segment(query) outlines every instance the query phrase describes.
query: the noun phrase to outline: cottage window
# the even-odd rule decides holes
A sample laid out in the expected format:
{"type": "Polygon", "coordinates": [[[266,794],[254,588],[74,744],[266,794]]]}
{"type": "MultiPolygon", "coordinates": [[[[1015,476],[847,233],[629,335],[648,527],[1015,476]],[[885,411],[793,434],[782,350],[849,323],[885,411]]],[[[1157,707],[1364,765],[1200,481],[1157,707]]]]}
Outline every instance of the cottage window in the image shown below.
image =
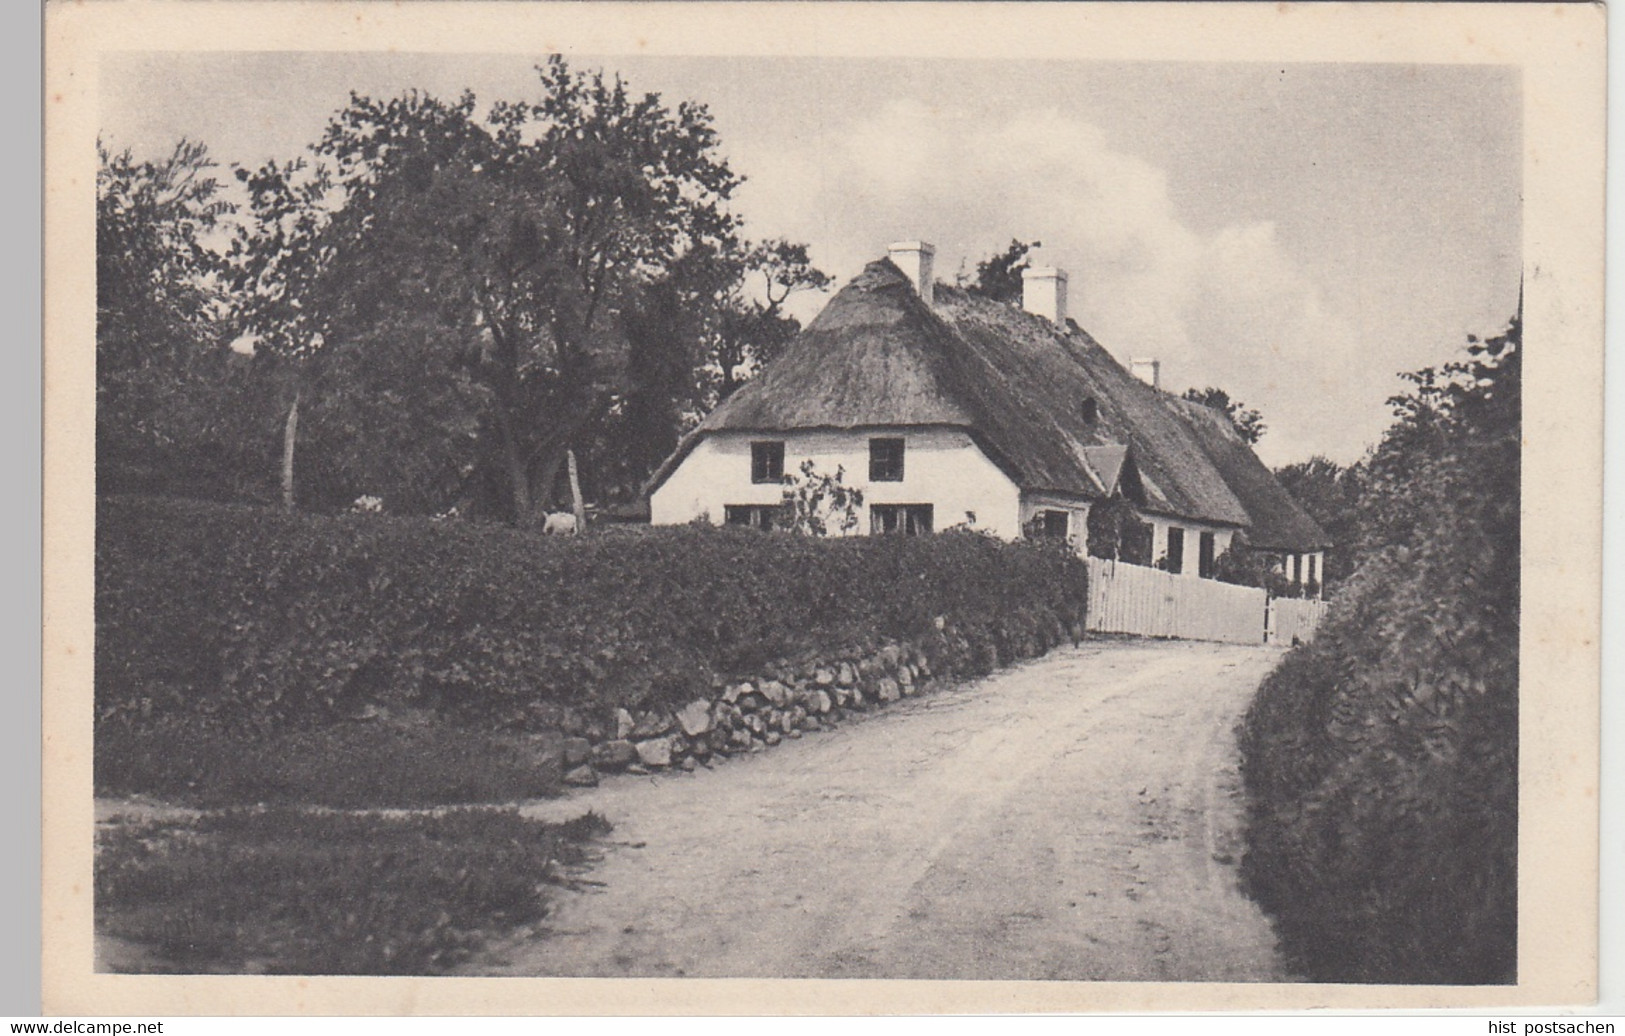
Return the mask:
{"type": "Polygon", "coordinates": [[[1213,578],[1215,573],[1215,557],[1216,541],[1214,532],[1205,531],[1200,533],[1199,542],[1199,568],[1198,573],[1201,578],[1213,578]]]}
{"type": "Polygon", "coordinates": [[[778,483],[782,481],[784,472],[784,441],[760,441],[751,443],[751,477],[753,483],[778,483]]]}
{"type": "Polygon", "coordinates": [[[870,442],[870,481],[888,481],[899,482],[904,480],[904,440],[900,438],[872,438],[870,442]]]}
{"type": "Polygon", "coordinates": [[[1168,571],[1177,574],[1182,573],[1184,569],[1184,529],[1176,526],[1171,526],[1168,531],[1168,537],[1166,557],[1168,571]]]}
{"type": "Polygon", "coordinates": [[[732,526],[739,526],[767,530],[778,526],[781,507],[770,505],[725,505],[724,511],[725,523],[732,526]]]}
{"type": "Polygon", "coordinates": [[[1099,409],[1097,401],[1092,397],[1086,397],[1083,401],[1081,409],[1084,422],[1088,425],[1093,425],[1097,423],[1099,416],[1099,409]]]}
{"type": "Polygon", "coordinates": [[[1064,510],[1045,510],[1040,512],[1037,517],[1036,528],[1039,537],[1047,539],[1065,539],[1069,536],[1070,514],[1064,510]]]}
{"type": "Polygon", "coordinates": [[[933,527],[933,506],[928,504],[878,505],[870,506],[871,520],[871,532],[875,534],[930,535],[933,527]]]}

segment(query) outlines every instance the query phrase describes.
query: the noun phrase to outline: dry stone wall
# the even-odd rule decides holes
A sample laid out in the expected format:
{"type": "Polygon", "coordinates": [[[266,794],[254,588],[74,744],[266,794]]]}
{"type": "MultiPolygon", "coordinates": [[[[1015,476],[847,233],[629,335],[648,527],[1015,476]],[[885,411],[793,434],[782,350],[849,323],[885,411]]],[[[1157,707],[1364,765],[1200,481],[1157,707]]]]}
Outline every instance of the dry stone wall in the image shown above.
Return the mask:
{"type": "Polygon", "coordinates": [[[606,721],[589,724],[562,743],[566,784],[594,787],[602,774],[655,772],[672,769],[693,770],[735,755],[758,752],[812,732],[829,729],[854,716],[921,693],[942,677],[986,671],[1003,662],[1042,653],[1067,638],[1080,639],[1083,630],[1055,622],[1041,625],[1014,643],[975,646],[949,626],[922,643],[889,643],[870,651],[841,653],[799,662],[770,666],[756,677],[723,683],[708,697],[695,699],[676,709],[660,708],[637,712],[618,707],[606,721]]]}

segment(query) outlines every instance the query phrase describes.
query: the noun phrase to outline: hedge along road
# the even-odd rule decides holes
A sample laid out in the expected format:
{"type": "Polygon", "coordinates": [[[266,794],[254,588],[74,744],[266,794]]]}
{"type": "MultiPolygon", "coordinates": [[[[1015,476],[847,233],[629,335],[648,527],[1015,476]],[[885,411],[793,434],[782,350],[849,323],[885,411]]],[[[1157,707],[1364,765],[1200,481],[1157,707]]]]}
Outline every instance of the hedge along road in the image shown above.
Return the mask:
{"type": "Polygon", "coordinates": [[[691,774],[611,778],[601,786],[529,808],[532,814],[562,820],[591,808],[616,825],[578,892],[562,892],[545,931],[507,943],[461,970],[469,973],[522,975],[1267,981],[1285,979],[1268,921],[1236,887],[1243,815],[1234,729],[1279,651],[1262,647],[1128,640],[1087,642],[985,679],[911,698],[860,720],[691,774]]]}

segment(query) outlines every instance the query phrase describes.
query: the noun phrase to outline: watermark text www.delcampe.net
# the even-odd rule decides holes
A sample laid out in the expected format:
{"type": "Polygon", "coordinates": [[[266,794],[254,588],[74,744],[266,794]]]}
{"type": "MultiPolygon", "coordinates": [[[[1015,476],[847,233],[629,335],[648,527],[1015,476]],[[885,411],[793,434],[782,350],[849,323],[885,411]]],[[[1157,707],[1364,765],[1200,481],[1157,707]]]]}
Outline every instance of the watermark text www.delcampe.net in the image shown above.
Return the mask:
{"type": "Polygon", "coordinates": [[[76,1034],[80,1036],[144,1036],[148,1034],[164,1034],[164,1022],[84,1022],[69,1020],[60,1020],[53,1022],[11,1023],[11,1033],[16,1034],[76,1034]]]}

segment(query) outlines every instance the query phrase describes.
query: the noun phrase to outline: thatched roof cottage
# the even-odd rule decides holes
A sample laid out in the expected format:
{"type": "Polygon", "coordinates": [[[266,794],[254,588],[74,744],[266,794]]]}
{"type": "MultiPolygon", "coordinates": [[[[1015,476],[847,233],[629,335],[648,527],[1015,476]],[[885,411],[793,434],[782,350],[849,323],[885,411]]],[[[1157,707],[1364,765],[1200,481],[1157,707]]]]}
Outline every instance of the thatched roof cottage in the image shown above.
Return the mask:
{"type": "Polygon", "coordinates": [[[1307,579],[1326,538],[1215,411],[1183,403],[1127,370],[1066,315],[1066,275],[1054,269],[1026,270],[1023,306],[1000,303],[933,281],[930,245],[899,243],[845,286],[785,351],[709,415],[653,475],[649,491],[652,522],[669,525],[698,519],[768,527],[777,520],[786,477],[810,459],[819,472],[845,471],[845,483],[864,489],[858,532],[924,533],[960,524],[1002,536],[1058,536],[1106,554],[1204,576],[1240,531],[1252,546],[1301,559],[1301,578],[1307,579]]]}

